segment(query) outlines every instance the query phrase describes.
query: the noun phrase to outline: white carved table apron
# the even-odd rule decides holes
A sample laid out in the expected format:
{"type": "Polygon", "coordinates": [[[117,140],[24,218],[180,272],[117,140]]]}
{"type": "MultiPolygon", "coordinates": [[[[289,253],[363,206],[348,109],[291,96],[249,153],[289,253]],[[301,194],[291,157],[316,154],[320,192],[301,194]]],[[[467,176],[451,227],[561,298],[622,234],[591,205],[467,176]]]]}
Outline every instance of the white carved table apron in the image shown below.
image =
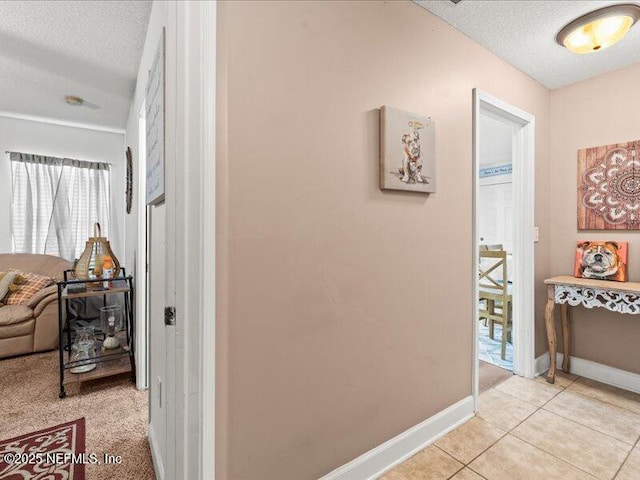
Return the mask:
{"type": "Polygon", "coordinates": [[[569,372],[570,354],[570,320],[568,306],[574,306],[581,305],[587,308],[605,308],[614,312],[630,314],[640,314],[640,283],[632,282],[618,282],[578,278],[571,276],[557,276],[544,281],[548,286],[548,296],[545,313],[545,319],[550,359],[550,365],[547,376],[547,382],[555,383],[557,341],[554,317],[554,307],[556,303],[561,305],[561,313],[564,355],[562,368],[563,372],[569,372]]]}

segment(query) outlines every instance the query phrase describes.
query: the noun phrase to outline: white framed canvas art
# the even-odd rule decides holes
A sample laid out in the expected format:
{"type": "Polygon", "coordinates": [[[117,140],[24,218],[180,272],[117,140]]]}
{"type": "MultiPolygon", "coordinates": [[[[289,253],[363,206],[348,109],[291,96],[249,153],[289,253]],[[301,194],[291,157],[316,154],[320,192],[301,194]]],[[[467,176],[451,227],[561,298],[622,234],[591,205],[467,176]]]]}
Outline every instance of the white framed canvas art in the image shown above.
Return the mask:
{"type": "Polygon", "coordinates": [[[380,188],[385,189],[432,193],[436,192],[435,139],[435,122],[428,117],[386,106],[381,106],[380,114],[380,188]]]}

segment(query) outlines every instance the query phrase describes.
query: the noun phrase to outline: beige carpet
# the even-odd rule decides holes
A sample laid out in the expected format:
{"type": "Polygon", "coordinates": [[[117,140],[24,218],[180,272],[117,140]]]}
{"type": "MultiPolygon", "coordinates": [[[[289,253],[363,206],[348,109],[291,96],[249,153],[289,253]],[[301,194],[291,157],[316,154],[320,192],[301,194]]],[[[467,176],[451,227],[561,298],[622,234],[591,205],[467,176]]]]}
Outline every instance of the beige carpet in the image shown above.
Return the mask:
{"type": "Polygon", "coordinates": [[[122,463],[118,465],[86,465],[86,480],[107,480],[118,479],[155,480],[147,435],[148,411],[147,392],[137,390],[129,380],[129,374],[97,380],[80,385],[67,386],[67,398],[59,400],[58,357],[57,351],[0,360],[0,439],[14,437],[84,417],[86,421],[86,453],[96,453],[101,458],[104,453],[122,456],[122,463]]]}

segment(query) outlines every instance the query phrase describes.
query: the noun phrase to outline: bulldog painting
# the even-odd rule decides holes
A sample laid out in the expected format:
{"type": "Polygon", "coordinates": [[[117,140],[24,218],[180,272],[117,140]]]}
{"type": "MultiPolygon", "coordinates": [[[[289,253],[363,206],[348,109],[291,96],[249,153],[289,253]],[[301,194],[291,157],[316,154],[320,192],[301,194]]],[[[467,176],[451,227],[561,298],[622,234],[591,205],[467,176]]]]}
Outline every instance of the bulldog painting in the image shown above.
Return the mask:
{"type": "Polygon", "coordinates": [[[401,190],[431,193],[435,192],[435,124],[430,118],[389,107],[383,106],[380,110],[380,188],[385,189],[401,190]]]}
{"type": "Polygon", "coordinates": [[[627,281],[627,258],[628,242],[600,241],[582,241],[577,243],[574,271],[574,277],[618,281],[623,282],[627,281]]]}

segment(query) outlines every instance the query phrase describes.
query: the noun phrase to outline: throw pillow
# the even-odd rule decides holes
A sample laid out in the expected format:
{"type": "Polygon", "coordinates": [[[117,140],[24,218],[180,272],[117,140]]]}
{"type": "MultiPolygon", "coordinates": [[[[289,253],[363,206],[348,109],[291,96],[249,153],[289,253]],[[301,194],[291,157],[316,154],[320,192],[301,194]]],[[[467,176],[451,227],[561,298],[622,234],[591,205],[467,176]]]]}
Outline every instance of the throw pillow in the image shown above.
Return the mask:
{"type": "Polygon", "coordinates": [[[34,295],[44,288],[54,283],[54,279],[32,273],[26,273],[14,269],[10,269],[9,272],[18,274],[18,285],[16,290],[7,295],[4,301],[5,305],[27,304],[33,295],[34,295]]]}
{"type": "Polygon", "coordinates": [[[0,272],[0,305],[3,305],[4,299],[7,294],[11,291],[11,292],[15,291],[18,287],[16,284],[16,278],[18,274],[14,272],[0,272]]]}

